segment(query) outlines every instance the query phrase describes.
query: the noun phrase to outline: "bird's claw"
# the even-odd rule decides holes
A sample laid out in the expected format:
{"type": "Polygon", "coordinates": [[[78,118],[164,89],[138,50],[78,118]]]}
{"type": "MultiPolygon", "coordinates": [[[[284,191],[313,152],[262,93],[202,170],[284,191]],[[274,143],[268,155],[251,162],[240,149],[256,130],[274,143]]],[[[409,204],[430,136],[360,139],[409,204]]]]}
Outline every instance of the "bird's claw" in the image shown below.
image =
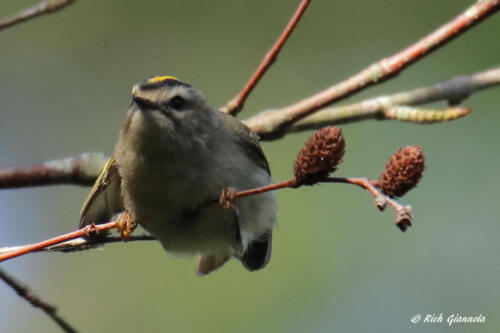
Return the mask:
{"type": "Polygon", "coordinates": [[[130,236],[137,226],[137,222],[133,221],[132,215],[128,212],[123,212],[125,213],[120,214],[116,222],[117,226],[117,229],[120,233],[121,238],[123,241],[127,241],[131,237],[130,236]]]}

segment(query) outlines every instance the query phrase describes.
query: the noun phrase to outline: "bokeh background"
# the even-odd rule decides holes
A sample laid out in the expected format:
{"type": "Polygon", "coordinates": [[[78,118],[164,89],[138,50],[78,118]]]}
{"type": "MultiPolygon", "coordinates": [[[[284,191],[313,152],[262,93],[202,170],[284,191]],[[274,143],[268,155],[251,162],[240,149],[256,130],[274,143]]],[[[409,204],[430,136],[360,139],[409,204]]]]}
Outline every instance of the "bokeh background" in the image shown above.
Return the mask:
{"type": "MultiPolygon", "coordinates": [[[[424,126],[406,123],[367,121],[343,126],[348,149],[337,175],[377,177],[390,153],[407,144],[422,144],[428,163],[421,185],[402,199],[413,205],[414,226],[403,234],[392,224],[393,212],[378,213],[368,192],[344,185],[327,185],[278,192],[279,213],[272,260],[265,270],[249,274],[236,260],[204,279],[194,275],[195,258],[179,258],[165,253],[158,243],[118,244],[76,254],[32,254],[0,265],[26,283],[37,293],[60,308],[60,313],[83,332],[404,332],[408,331],[457,332],[496,332],[500,324],[500,242],[500,185],[498,144],[500,140],[500,90],[496,88],[475,94],[463,103],[474,111],[469,117],[450,123],[424,126]],[[446,319],[449,314],[486,315],[485,324],[411,324],[413,314],[442,313],[446,319]]],[[[155,74],[172,74],[202,89],[214,106],[221,106],[239,90],[284,27],[299,1],[230,0],[214,1],[174,0],[168,1],[82,0],[62,11],[0,32],[0,165],[23,165],[92,151],[111,153],[128,103],[131,85],[155,74]]],[[[345,78],[381,58],[394,53],[447,21],[471,4],[472,0],[387,0],[381,1],[315,0],[275,64],[247,102],[242,119],[264,109],[287,105],[345,78]]],[[[25,244],[70,231],[76,228],[79,209],[90,189],[73,185],[0,191],[0,246],[25,244]]],[[[392,80],[347,101],[409,89],[500,65],[500,16],[495,15],[392,80]]],[[[59,329],[48,318],[0,282],[0,332],[54,332],[59,329]]],[[[263,145],[276,180],[289,178],[294,158],[310,133],[300,133],[263,145]]],[[[1,0],[0,14],[3,18],[37,1],[1,0]]]]}

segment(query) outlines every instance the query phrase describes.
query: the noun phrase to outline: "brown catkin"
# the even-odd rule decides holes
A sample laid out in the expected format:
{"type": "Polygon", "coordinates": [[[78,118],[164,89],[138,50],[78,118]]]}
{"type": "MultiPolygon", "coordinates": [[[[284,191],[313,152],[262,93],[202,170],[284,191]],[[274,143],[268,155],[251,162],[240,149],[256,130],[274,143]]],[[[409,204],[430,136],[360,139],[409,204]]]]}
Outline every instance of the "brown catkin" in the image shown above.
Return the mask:
{"type": "Polygon", "coordinates": [[[391,197],[400,197],[417,185],[417,184],[421,177],[425,166],[425,159],[420,146],[408,146],[397,150],[386,163],[385,168],[381,174],[378,181],[378,185],[383,193],[391,197]]]}
{"type": "Polygon", "coordinates": [[[299,154],[295,162],[293,172],[298,184],[305,185],[311,185],[327,177],[331,172],[335,171],[337,166],[341,161],[344,154],[345,142],[340,128],[329,126],[321,129],[311,136],[299,154]]]}

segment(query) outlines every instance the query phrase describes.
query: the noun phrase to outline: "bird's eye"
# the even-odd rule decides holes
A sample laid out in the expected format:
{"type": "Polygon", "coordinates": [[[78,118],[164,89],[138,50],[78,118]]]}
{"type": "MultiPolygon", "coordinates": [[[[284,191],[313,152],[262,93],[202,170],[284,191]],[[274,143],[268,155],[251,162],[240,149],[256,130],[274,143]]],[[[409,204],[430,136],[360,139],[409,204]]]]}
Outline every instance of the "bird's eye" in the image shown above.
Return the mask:
{"type": "Polygon", "coordinates": [[[173,109],[178,109],[176,110],[182,109],[185,104],[185,99],[180,96],[174,96],[174,97],[170,99],[169,104],[173,109]]]}

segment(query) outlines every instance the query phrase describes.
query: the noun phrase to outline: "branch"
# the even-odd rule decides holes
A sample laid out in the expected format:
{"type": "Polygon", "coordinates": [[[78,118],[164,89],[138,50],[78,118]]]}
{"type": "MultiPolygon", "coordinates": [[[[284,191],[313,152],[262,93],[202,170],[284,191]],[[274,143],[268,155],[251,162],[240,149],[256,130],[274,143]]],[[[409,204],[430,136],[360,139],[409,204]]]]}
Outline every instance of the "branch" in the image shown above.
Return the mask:
{"type": "MultiPolygon", "coordinates": [[[[43,248],[38,249],[30,252],[65,252],[63,253],[82,251],[97,248],[95,247],[106,245],[104,244],[123,242],[122,237],[112,236],[107,236],[105,237],[82,237],[67,241],[57,244],[43,248]]],[[[154,237],[149,235],[131,235],[127,240],[127,242],[140,241],[145,241],[158,240],[154,237]]],[[[26,245],[0,248],[0,255],[6,254],[15,251],[17,251],[28,246],[32,246],[31,245],[26,245]]]]}
{"type": "Polygon", "coordinates": [[[451,21],[409,47],[387,58],[381,60],[373,64],[359,73],[346,80],[328,88],[316,94],[284,108],[259,114],[251,119],[251,128],[265,139],[272,139],[279,135],[282,129],[326,106],[352,95],[373,85],[382,82],[399,73],[410,65],[466,31],[471,27],[480,22],[500,8],[500,2],[496,0],[481,0],[451,21]],[[265,122],[258,119],[264,118],[265,122]]]}
{"type": "Polygon", "coordinates": [[[32,186],[52,185],[59,184],[75,184],[84,186],[88,186],[92,185],[104,166],[108,158],[103,153],[85,153],[80,155],[63,159],[45,162],[41,164],[23,167],[8,167],[0,168],[0,188],[16,188],[32,186]]]}
{"type": "Polygon", "coordinates": [[[382,193],[378,190],[374,184],[377,184],[377,182],[362,177],[358,178],[348,178],[334,177],[325,178],[324,182],[341,183],[356,185],[361,187],[369,191],[375,199],[375,204],[381,211],[385,209],[386,205],[389,205],[396,213],[394,221],[396,225],[400,230],[404,232],[407,228],[411,226],[411,221],[413,217],[411,213],[411,206],[407,205],[403,206],[388,196],[382,193]]]}
{"type": "MultiPolygon", "coordinates": [[[[448,81],[429,86],[385,96],[381,96],[350,105],[326,109],[309,116],[278,132],[273,133],[273,137],[265,136],[260,139],[269,140],[288,133],[320,128],[327,125],[335,125],[369,119],[396,119],[402,121],[421,122],[434,122],[455,119],[469,114],[469,108],[452,108],[438,112],[431,110],[425,110],[396,106],[403,105],[420,105],[441,100],[446,100],[453,104],[460,102],[474,93],[483,89],[490,88],[500,84],[500,67],[491,69],[471,75],[463,76],[458,76],[448,81]]],[[[8,167],[0,168],[0,188],[10,188],[62,184],[73,184],[85,186],[90,186],[95,181],[107,160],[106,156],[102,153],[84,153],[78,156],[43,163],[38,165],[21,167],[8,167]]],[[[266,122],[266,113],[264,112],[244,121],[254,132],[266,122]]],[[[256,134],[263,135],[260,131],[256,134]]]]}
{"type": "Polygon", "coordinates": [[[238,95],[230,101],[229,101],[225,107],[221,108],[221,111],[229,114],[236,115],[243,107],[244,103],[257,84],[270,67],[276,60],[278,54],[295,28],[310,2],[310,0],[302,0],[296,11],[279,38],[275,43],[271,49],[266,55],[255,72],[254,73],[238,95]]]}
{"type": "MultiPolygon", "coordinates": [[[[363,177],[354,178],[338,177],[329,177],[316,181],[316,183],[340,183],[356,185],[369,191],[375,199],[375,204],[382,212],[388,204],[396,212],[395,223],[400,229],[402,231],[406,231],[407,228],[412,225],[411,220],[413,217],[411,213],[411,206],[408,205],[404,206],[398,203],[394,200],[380,191],[376,187],[377,181],[368,179],[363,177]]],[[[258,188],[232,193],[226,189],[222,192],[220,200],[221,205],[227,209],[233,209],[234,205],[233,201],[238,198],[286,188],[297,188],[301,186],[300,182],[298,182],[296,178],[289,179],[289,180],[264,186],[258,188]]]]}
{"type": "Polygon", "coordinates": [[[24,10],[19,13],[7,18],[0,20],[0,30],[2,30],[15,25],[35,18],[44,14],[52,13],[62,9],[67,6],[72,4],[77,0],[47,0],[49,1],[44,1],[32,7],[28,8],[24,10]]]}
{"type": "Polygon", "coordinates": [[[29,253],[41,251],[42,249],[46,248],[68,241],[78,238],[86,236],[96,235],[100,233],[117,227],[117,221],[113,221],[107,223],[95,225],[94,224],[88,225],[78,230],[62,235],[37,243],[19,247],[17,247],[12,251],[0,254],[0,262],[15,258],[29,253]]]}
{"type": "MultiPolygon", "coordinates": [[[[327,125],[335,125],[368,119],[395,119],[400,120],[413,121],[401,113],[399,117],[395,117],[395,106],[404,105],[420,105],[445,100],[452,104],[458,104],[474,93],[483,89],[490,88],[500,84],[500,67],[498,67],[474,74],[466,76],[458,76],[448,81],[433,85],[391,95],[378,97],[365,100],[361,102],[339,107],[334,107],[322,110],[299,121],[287,128],[282,129],[285,132],[297,132],[312,129],[317,129],[327,125]]],[[[245,121],[252,128],[260,126],[258,124],[266,121],[265,112],[245,121]]],[[[442,120],[451,120],[469,113],[463,109],[454,117],[442,117],[442,120]]],[[[419,117],[417,115],[414,122],[418,122],[419,117]]]]}
{"type": "Polygon", "coordinates": [[[76,333],[77,331],[65,320],[57,314],[57,308],[54,306],[44,301],[39,297],[34,294],[28,287],[22,284],[13,277],[8,274],[0,268],[0,279],[4,281],[8,285],[21,297],[28,301],[32,306],[39,308],[53,320],[64,332],[71,333],[76,333]]]}

